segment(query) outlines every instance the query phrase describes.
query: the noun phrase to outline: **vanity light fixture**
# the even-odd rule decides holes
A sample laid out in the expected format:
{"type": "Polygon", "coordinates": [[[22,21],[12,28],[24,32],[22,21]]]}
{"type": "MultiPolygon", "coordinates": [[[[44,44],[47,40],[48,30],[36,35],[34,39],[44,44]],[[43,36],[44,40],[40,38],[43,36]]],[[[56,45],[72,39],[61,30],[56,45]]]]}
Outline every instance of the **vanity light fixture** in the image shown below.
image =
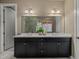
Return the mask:
{"type": "Polygon", "coordinates": [[[56,13],[61,13],[61,11],[59,10],[57,10],[56,13]]]}
{"type": "Polygon", "coordinates": [[[32,10],[29,12],[32,14],[35,12],[32,10]]]}
{"type": "Polygon", "coordinates": [[[55,13],[55,10],[51,10],[51,13],[55,13]]]}
{"type": "Polygon", "coordinates": [[[30,13],[29,12],[27,9],[23,12],[26,14],[30,13]]]}
{"type": "Polygon", "coordinates": [[[51,14],[58,14],[62,12],[59,10],[53,9],[52,11],[51,9],[51,14]]]}
{"type": "Polygon", "coordinates": [[[23,12],[26,14],[31,14],[35,12],[31,9],[33,8],[28,8],[30,9],[27,9],[23,12]]]}

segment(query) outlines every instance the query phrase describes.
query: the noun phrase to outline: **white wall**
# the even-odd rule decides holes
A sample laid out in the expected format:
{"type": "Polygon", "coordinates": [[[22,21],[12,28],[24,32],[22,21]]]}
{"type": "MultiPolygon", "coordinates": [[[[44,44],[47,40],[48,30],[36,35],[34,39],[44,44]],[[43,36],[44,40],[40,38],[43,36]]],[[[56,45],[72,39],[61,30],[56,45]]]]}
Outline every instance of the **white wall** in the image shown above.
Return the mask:
{"type": "Polygon", "coordinates": [[[0,53],[1,51],[1,6],[0,8],[0,53]]]}
{"type": "Polygon", "coordinates": [[[77,39],[77,47],[76,56],[77,54],[76,58],[79,59],[79,39],[77,39]]]}
{"type": "Polygon", "coordinates": [[[63,15],[61,21],[61,33],[65,33],[65,15],[63,15]]]}
{"type": "Polygon", "coordinates": [[[75,9],[74,2],[76,0],[65,0],[65,32],[68,33],[72,34],[72,57],[73,55],[74,59],[77,59],[75,58],[76,56],[76,52],[77,54],[76,49],[76,42],[77,44],[76,39],[76,24],[75,26],[76,22],[75,19],[76,21],[75,16],[75,12],[74,14],[75,9]]]}
{"type": "Polygon", "coordinates": [[[73,34],[74,26],[73,28],[74,24],[74,5],[73,1],[75,0],[65,0],[65,31],[66,33],[70,33],[73,34]]]}
{"type": "Polygon", "coordinates": [[[77,33],[79,36],[79,0],[77,0],[77,33]]]}
{"type": "MultiPolygon", "coordinates": [[[[77,0],[77,37],[79,37],[79,0],[77,0]]],[[[79,59],[79,39],[77,39],[77,52],[76,50],[77,54],[75,55],[77,55],[77,59],[79,59]]]]}

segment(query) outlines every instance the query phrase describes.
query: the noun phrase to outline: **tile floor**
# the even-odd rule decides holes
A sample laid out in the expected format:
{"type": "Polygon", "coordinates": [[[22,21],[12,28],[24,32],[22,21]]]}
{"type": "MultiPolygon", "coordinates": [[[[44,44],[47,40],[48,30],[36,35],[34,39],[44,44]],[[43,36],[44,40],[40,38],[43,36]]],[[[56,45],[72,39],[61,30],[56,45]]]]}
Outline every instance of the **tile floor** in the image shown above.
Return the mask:
{"type": "Polygon", "coordinates": [[[15,50],[11,49],[8,49],[10,50],[3,52],[5,53],[0,54],[0,59],[70,59],[68,58],[15,58],[13,54],[14,54],[13,51],[15,50]]]}

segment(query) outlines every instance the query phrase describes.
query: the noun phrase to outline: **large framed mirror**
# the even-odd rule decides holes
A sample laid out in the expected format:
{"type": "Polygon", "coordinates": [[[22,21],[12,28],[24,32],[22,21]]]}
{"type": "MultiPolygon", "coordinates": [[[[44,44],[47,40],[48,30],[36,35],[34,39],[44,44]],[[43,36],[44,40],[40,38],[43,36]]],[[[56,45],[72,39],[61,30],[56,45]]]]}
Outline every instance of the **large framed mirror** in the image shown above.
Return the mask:
{"type": "Polygon", "coordinates": [[[65,22],[61,20],[63,20],[62,17],[63,16],[22,16],[21,19],[21,32],[24,33],[37,33],[37,31],[38,27],[42,27],[45,31],[46,30],[47,33],[59,33],[64,32],[64,26],[61,25],[65,25],[63,23],[65,22]]]}

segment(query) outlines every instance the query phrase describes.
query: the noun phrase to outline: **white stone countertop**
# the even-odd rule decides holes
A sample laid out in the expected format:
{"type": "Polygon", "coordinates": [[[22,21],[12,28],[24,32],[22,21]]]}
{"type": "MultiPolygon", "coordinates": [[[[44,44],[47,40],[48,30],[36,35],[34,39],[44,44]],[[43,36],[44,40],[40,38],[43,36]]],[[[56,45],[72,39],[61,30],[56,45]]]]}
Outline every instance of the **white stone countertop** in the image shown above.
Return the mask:
{"type": "Polygon", "coordinates": [[[37,33],[22,33],[18,35],[15,35],[14,38],[16,38],[23,37],[21,38],[27,37],[25,38],[30,37],[72,37],[72,35],[71,34],[61,33],[47,33],[44,35],[40,35],[37,33]]]}

